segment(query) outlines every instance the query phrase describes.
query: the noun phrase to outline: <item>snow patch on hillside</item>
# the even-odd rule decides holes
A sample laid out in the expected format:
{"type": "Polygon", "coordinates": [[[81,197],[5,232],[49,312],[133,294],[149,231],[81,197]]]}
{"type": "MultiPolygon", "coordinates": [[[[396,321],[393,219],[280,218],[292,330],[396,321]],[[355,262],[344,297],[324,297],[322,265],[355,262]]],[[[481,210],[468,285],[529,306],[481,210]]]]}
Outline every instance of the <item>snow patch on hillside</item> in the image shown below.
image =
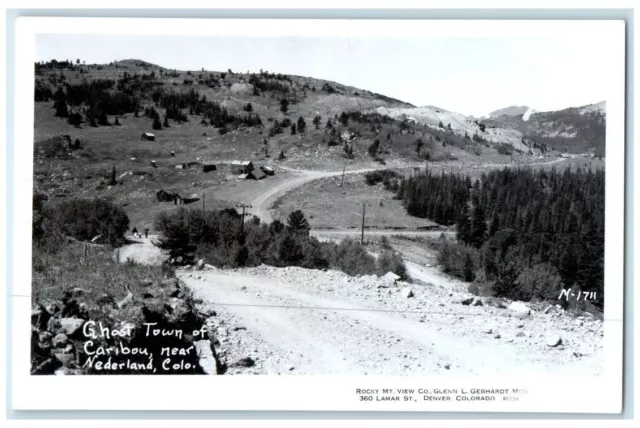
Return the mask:
{"type": "Polygon", "coordinates": [[[533,108],[529,108],[523,115],[522,120],[524,121],[528,121],[530,116],[534,113],[536,112],[533,108]]]}

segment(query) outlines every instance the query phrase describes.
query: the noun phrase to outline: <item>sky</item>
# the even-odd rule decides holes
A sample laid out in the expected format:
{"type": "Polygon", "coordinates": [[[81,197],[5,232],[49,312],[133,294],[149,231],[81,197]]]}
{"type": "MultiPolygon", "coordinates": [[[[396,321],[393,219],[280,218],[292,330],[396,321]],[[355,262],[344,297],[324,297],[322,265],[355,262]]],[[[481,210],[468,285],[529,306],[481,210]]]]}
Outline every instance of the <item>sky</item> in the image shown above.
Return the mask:
{"type": "Polygon", "coordinates": [[[87,63],[104,63],[125,59],[139,59],[168,68],[183,70],[192,70],[256,72],[260,70],[325,79],[386,95],[419,106],[431,105],[468,115],[481,116],[498,109],[514,105],[525,105],[540,111],[555,110],[599,102],[606,100],[606,44],[595,37],[554,36],[477,38],[436,37],[234,37],[208,36],[108,35],[45,34],[36,37],[36,61],[78,59],[87,63]]]}

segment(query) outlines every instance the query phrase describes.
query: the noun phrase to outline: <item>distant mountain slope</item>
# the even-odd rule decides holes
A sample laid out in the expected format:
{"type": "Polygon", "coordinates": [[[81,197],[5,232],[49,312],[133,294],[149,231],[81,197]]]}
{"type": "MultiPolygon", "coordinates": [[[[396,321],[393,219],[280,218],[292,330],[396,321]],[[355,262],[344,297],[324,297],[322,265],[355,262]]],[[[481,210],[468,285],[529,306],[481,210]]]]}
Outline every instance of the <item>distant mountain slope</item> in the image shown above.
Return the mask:
{"type": "Polygon", "coordinates": [[[434,128],[438,128],[442,127],[446,129],[450,128],[452,132],[458,135],[478,138],[493,144],[507,144],[512,146],[516,149],[525,152],[529,152],[529,147],[522,143],[522,133],[516,129],[492,128],[488,126],[484,126],[481,120],[476,120],[459,113],[448,111],[444,109],[432,106],[425,106],[413,108],[392,108],[380,107],[374,110],[380,114],[389,116],[396,119],[404,119],[428,126],[434,128]]]}
{"type": "Polygon", "coordinates": [[[499,117],[505,115],[509,116],[518,115],[522,115],[528,111],[531,107],[523,106],[511,106],[496,110],[488,114],[489,118],[499,117]]]}
{"type": "Polygon", "coordinates": [[[578,153],[594,150],[599,154],[604,154],[606,122],[606,101],[594,104],[555,111],[543,112],[534,112],[529,115],[502,116],[483,120],[487,125],[499,128],[513,129],[521,132],[524,138],[557,150],[578,153]]]}

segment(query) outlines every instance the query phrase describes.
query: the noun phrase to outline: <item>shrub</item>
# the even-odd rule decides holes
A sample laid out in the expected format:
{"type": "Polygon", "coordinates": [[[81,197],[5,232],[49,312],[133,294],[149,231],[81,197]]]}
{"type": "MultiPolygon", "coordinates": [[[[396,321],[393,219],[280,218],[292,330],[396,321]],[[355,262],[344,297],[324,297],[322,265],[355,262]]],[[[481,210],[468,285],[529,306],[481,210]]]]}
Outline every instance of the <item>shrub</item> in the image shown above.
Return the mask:
{"type": "Polygon", "coordinates": [[[332,251],[331,265],[352,276],[359,275],[370,274],[378,271],[375,258],[367,252],[365,248],[358,243],[349,238],[344,240],[338,245],[327,245],[327,249],[332,251]]]}
{"type": "Polygon", "coordinates": [[[384,250],[378,258],[377,262],[378,268],[378,275],[383,275],[388,272],[392,272],[398,275],[404,281],[408,280],[409,276],[408,275],[406,266],[401,256],[397,253],[391,250],[384,250]]]}
{"type": "Polygon", "coordinates": [[[372,186],[385,181],[386,180],[390,182],[390,180],[399,178],[400,174],[395,171],[387,169],[382,170],[378,170],[367,172],[365,175],[365,181],[367,184],[372,186]]]}
{"type": "MultiPolygon", "coordinates": [[[[100,234],[106,242],[112,245],[117,245],[123,242],[123,236],[129,225],[129,219],[123,208],[103,199],[73,199],[75,200],[64,201],[54,205],[41,205],[41,209],[37,212],[39,224],[34,224],[34,234],[36,241],[48,242],[61,234],[70,236],[79,240],[89,240],[100,234]]],[[[34,223],[37,217],[34,213],[34,223]]]]}

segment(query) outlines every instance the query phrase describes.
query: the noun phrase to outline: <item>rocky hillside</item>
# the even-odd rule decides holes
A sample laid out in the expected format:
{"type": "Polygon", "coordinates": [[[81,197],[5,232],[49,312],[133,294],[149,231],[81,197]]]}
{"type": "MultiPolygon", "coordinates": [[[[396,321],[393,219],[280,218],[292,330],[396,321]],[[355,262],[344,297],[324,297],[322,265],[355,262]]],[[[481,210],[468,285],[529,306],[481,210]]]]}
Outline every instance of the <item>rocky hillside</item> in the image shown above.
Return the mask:
{"type": "Polygon", "coordinates": [[[504,115],[509,116],[513,116],[522,115],[526,113],[530,108],[526,106],[511,106],[496,110],[488,114],[488,118],[492,118],[499,117],[504,115]]]}
{"type": "Polygon", "coordinates": [[[496,145],[503,144],[507,144],[520,151],[525,153],[529,151],[530,147],[523,143],[522,139],[523,135],[520,131],[514,128],[504,127],[497,127],[493,128],[485,125],[482,121],[468,117],[460,113],[448,111],[444,109],[432,106],[424,106],[413,108],[398,108],[378,107],[375,111],[380,114],[389,116],[396,119],[405,120],[427,126],[433,128],[440,128],[449,129],[455,134],[460,136],[475,137],[473,141],[486,142],[496,145]]]}
{"type": "Polygon", "coordinates": [[[503,115],[483,120],[488,126],[515,130],[521,133],[525,139],[529,140],[538,145],[542,145],[560,151],[574,153],[583,153],[589,151],[604,155],[606,123],[606,102],[602,102],[594,104],[555,111],[526,113],[517,115],[503,115]]]}

